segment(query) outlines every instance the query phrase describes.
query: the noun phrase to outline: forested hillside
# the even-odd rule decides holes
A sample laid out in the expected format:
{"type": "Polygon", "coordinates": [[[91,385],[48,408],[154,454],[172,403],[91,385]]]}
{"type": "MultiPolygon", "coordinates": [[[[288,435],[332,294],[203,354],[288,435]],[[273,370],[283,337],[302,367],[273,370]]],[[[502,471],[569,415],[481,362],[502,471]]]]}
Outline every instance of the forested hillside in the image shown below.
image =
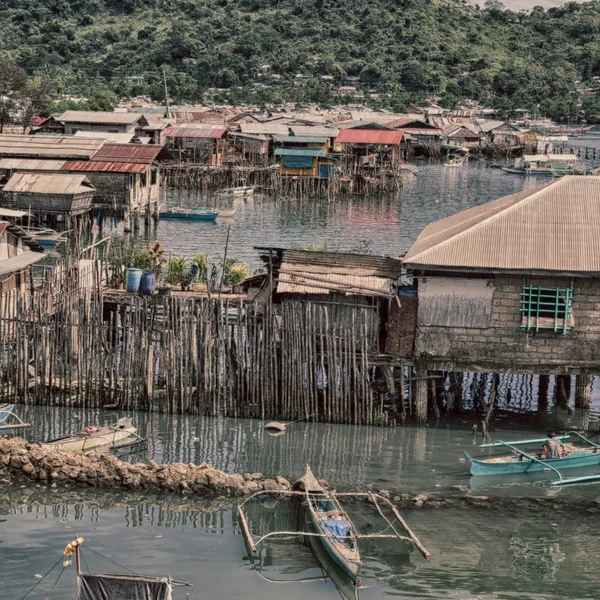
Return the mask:
{"type": "Polygon", "coordinates": [[[303,100],[331,101],[335,87],[320,80],[320,75],[333,75],[336,86],[349,76],[360,76],[360,89],[380,93],[388,104],[403,104],[436,92],[448,107],[468,97],[495,106],[531,108],[555,115],[577,113],[577,82],[589,82],[600,73],[600,2],[567,5],[546,11],[538,7],[529,14],[506,11],[497,0],[488,0],[485,8],[472,7],[455,0],[251,0],[0,0],[0,57],[14,61],[29,73],[48,74],[66,90],[84,92],[104,82],[117,93],[146,93],[162,98],[162,65],[166,65],[170,91],[176,100],[197,101],[208,87],[230,88],[233,99],[266,101],[300,95],[303,100]],[[301,91],[292,85],[297,72],[316,75],[301,91]],[[272,87],[256,90],[247,89],[257,81],[272,87]],[[132,83],[127,77],[144,76],[144,83],[132,83]]]}

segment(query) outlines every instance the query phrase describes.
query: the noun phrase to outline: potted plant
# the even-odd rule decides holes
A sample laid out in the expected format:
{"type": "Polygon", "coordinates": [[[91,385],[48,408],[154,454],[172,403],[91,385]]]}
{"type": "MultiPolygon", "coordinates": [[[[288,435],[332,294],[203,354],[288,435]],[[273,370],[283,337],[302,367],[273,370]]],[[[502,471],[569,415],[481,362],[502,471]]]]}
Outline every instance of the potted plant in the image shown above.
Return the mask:
{"type": "Polygon", "coordinates": [[[187,257],[178,257],[169,260],[167,265],[166,280],[170,285],[180,285],[183,291],[188,284],[189,273],[186,269],[187,263],[187,257]]]}
{"type": "MultiPolygon", "coordinates": [[[[165,251],[161,246],[160,242],[156,242],[154,246],[149,250],[146,258],[145,271],[142,277],[142,293],[149,294],[153,293],[157,284],[161,279],[164,264],[168,261],[165,256],[165,251]]],[[[162,296],[165,293],[163,288],[162,296]]]]}

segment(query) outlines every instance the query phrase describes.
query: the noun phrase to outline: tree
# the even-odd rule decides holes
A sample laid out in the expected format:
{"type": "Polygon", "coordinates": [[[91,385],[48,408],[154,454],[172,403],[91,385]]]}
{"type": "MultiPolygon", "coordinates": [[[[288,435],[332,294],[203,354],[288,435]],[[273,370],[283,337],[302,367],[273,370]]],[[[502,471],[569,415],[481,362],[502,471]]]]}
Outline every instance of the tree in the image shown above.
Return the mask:
{"type": "Polygon", "coordinates": [[[18,110],[18,100],[22,95],[27,85],[27,74],[23,69],[8,61],[0,60],[0,133],[4,131],[4,126],[12,122],[18,110]]]}
{"type": "Polygon", "coordinates": [[[52,79],[45,77],[35,77],[27,81],[21,93],[19,100],[20,123],[23,128],[23,133],[31,127],[33,118],[41,114],[51,106],[52,98],[55,93],[55,83],[52,79]]]}

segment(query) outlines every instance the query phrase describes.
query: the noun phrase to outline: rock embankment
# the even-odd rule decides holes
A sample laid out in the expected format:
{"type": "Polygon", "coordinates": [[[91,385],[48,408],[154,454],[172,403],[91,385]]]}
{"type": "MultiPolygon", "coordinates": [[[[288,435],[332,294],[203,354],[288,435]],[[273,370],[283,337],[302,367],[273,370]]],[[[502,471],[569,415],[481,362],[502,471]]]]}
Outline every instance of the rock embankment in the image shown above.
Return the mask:
{"type": "Polygon", "coordinates": [[[280,489],[289,490],[292,486],[284,477],[264,478],[261,473],[231,474],[215,469],[210,464],[158,464],[154,462],[132,464],[121,461],[112,455],[91,453],[84,454],[43,448],[20,438],[0,439],[0,478],[12,481],[29,481],[52,484],[73,484],[90,487],[135,490],[154,492],[185,492],[210,497],[228,497],[245,496],[256,492],[280,489]]]}

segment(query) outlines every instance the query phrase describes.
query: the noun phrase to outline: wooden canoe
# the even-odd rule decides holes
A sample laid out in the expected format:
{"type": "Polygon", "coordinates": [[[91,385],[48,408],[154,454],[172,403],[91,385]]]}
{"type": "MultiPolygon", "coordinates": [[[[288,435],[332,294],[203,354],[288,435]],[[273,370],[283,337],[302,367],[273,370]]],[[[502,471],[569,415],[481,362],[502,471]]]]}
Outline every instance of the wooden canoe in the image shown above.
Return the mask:
{"type": "Polygon", "coordinates": [[[131,418],[119,419],[117,423],[110,426],[91,428],[90,432],[86,431],[62,438],[49,441],[41,444],[43,448],[51,448],[69,451],[87,451],[94,450],[98,448],[110,448],[119,445],[120,442],[130,438],[137,437],[137,429],[133,427],[131,418]]]}
{"type": "Polygon", "coordinates": [[[337,501],[319,483],[308,466],[307,467],[304,482],[306,497],[310,518],[317,532],[323,535],[319,539],[327,553],[335,563],[354,583],[359,581],[362,564],[357,543],[357,533],[353,523],[337,501]]]}

